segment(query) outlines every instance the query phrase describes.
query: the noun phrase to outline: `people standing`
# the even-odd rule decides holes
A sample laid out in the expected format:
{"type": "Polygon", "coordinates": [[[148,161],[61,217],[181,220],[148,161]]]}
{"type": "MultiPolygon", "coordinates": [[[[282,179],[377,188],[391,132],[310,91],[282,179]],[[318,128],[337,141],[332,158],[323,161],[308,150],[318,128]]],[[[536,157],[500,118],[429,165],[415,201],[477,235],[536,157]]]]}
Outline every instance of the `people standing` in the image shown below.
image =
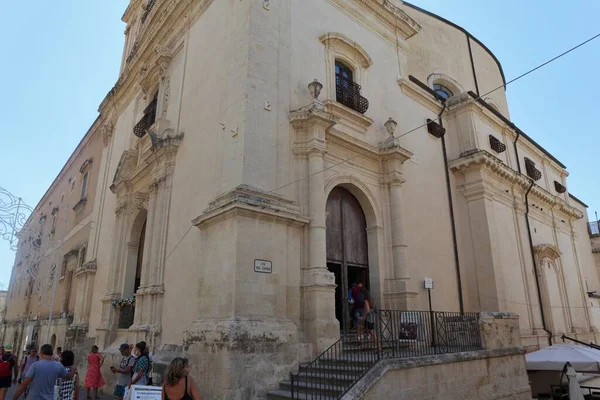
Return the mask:
{"type": "Polygon", "coordinates": [[[61,347],[57,347],[56,349],[56,353],[54,357],[53,357],[55,361],[60,361],[61,359],[62,353],[62,349],[61,347]]]}
{"type": "Polygon", "coordinates": [[[382,349],[380,341],[378,339],[376,330],[375,326],[377,321],[377,311],[374,302],[370,296],[366,299],[365,304],[364,325],[368,335],[370,336],[374,343],[377,348],[376,353],[378,354],[382,353],[382,349]]]}
{"type": "Polygon", "coordinates": [[[91,399],[90,393],[94,394],[94,399],[98,399],[98,389],[105,385],[105,382],[102,375],[101,370],[104,360],[103,356],[98,352],[99,348],[94,345],[91,350],[91,352],[88,356],[88,369],[86,375],[84,386],[86,390],[87,394],[87,399],[91,399]]]}
{"type": "Polygon", "coordinates": [[[189,377],[190,366],[187,359],[176,357],[168,366],[165,379],[165,383],[163,387],[163,400],[204,400],[193,378],[189,377]]]}
{"type": "Polygon", "coordinates": [[[355,287],[351,290],[351,294],[354,301],[353,310],[354,319],[356,324],[358,340],[362,343],[363,339],[362,332],[363,334],[363,317],[365,313],[365,302],[367,294],[362,282],[358,281],[355,287]]]}
{"type": "MultiPolygon", "coordinates": [[[[74,373],[76,374],[70,379],[59,378],[57,382],[59,393],[58,400],[78,400],[79,394],[79,381],[78,374],[74,373]]],[[[72,351],[67,350],[61,353],[61,363],[66,369],[69,373],[73,367],[75,363],[75,357],[72,351]]]]}
{"type": "Polygon", "coordinates": [[[53,360],[53,347],[49,344],[44,344],[40,350],[40,360],[34,363],[28,371],[23,381],[19,386],[13,398],[14,400],[18,400],[29,385],[29,395],[31,399],[40,400],[54,400],[54,387],[58,378],[71,379],[76,373],[76,367],[73,366],[69,372],[62,364],[53,360]]]}
{"type": "Polygon", "coordinates": [[[135,365],[133,368],[133,374],[129,382],[128,387],[132,385],[142,385],[144,386],[148,384],[148,375],[151,367],[149,358],[145,342],[136,343],[135,350],[137,357],[135,365]]]}
{"type": "Polygon", "coordinates": [[[0,357],[0,400],[4,400],[7,392],[11,385],[17,383],[18,371],[18,361],[16,357],[12,354],[12,347],[13,346],[9,345],[4,346],[4,351],[0,357]]]}
{"type": "Polygon", "coordinates": [[[113,366],[110,367],[112,373],[117,375],[115,388],[114,391],[114,396],[115,396],[122,400],[124,396],[126,387],[127,387],[132,375],[133,368],[136,362],[136,358],[131,353],[129,344],[123,343],[125,344],[121,344],[119,350],[122,356],[119,367],[118,369],[113,366]]]}
{"type": "MultiPolygon", "coordinates": [[[[37,350],[35,346],[31,346],[29,350],[29,354],[24,358],[21,364],[21,374],[19,380],[20,384],[24,378],[31,367],[35,362],[39,361],[39,355],[37,354],[37,350]]],[[[25,398],[28,394],[28,388],[25,392],[25,398]]]]}

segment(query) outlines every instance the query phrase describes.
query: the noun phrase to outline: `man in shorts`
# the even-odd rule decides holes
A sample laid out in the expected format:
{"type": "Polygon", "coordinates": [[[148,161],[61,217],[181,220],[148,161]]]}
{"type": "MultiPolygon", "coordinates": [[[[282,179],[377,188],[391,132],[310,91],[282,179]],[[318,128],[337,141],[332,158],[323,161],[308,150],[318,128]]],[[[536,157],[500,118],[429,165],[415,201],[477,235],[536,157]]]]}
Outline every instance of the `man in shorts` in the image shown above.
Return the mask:
{"type": "Polygon", "coordinates": [[[30,368],[23,381],[19,386],[13,398],[14,400],[18,400],[29,385],[29,395],[31,399],[40,400],[54,400],[54,386],[58,378],[71,379],[75,375],[77,371],[75,367],[71,368],[70,372],[60,363],[53,360],[53,347],[49,344],[44,344],[40,350],[40,360],[35,362],[30,368]]]}
{"type": "Polygon", "coordinates": [[[113,373],[117,375],[116,383],[114,391],[114,396],[115,396],[122,400],[127,386],[131,378],[132,374],[132,370],[136,362],[136,358],[131,354],[130,347],[128,344],[125,343],[120,345],[119,350],[122,356],[119,368],[112,366],[110,368],[113,373]]]}

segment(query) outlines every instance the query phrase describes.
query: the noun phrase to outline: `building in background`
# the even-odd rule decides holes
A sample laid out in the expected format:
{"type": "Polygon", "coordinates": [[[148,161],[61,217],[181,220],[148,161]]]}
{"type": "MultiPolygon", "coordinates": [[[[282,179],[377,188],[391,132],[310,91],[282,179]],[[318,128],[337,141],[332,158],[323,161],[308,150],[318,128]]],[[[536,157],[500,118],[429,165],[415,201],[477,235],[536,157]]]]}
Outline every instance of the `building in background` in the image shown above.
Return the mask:
{"type": "Polygon", "coordinates": [[[23,351],[30,345],[48,343],[65,347],[74,345],[76,334],[85,342],[87,322],[81,320],[81,315],[89,315],[90,297],[96,266],[86,255],[92,233],[96,228],[97,212],[96,197],[103,146],[97,120],[85,135],[61,171],[36,207],[21,231],[6,301],[7,307],[2,334],[3,343],[13,345],[16,353],[23,351]]]}
{"type": "Polygon", "coordinates": [[[164,0],[132,0],[122,18],[127,27],[120,78],[99,106],[101,114],[31,216],[17,254],[9,294],[4,341],[21,347],[51,334],[80,350],[95,342],[107,356],[118,357],[118,345],[145,340],[154,352],[157,372],[176,354],[188,357],[209,398],[262,398],[303,361],[311,360],[340,338],[340,328],[348,313],[346,297],[350,284],[363,280],[382,309],[428,310],[424,279],[433,279],[432,308],[443,311],[497,311],[518,313],[523,344],[533,350],[565,334],[581,340],[596,340],[600,321],[594,318],[597,306],[585,294],[600,288],[587,230],[586,205],[568,193],[566,166],[510,121],[501,64],[485,45],[457,25],[401,0],[292,0],[288,1],[164,0]],[[55,318],[47,325],[51,303],[55,318]]]}

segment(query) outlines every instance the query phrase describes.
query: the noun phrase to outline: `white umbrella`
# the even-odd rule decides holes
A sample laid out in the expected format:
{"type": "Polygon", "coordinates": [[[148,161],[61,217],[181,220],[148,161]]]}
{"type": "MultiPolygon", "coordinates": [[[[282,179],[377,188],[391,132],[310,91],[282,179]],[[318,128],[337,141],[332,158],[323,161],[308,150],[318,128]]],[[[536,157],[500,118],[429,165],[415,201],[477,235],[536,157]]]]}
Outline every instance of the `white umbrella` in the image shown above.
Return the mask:
{"type": "Polygon", "coordinates": [[[526,356],[527,370],[536,371],[562,371],[566,363],[569,362],[575,371],[582,372],[600,372],[600,351],[587,347],[571,344],[558,344],[527,354],[526,356]]]}
{"type": "Polygon", "coordinates": [[[576,372],[572,366],[568,364],[566,373],[569,383],[569,400],[584,400],[583,394],[581,393],[581,389],[578,381],[576,377],[576,372]]]}

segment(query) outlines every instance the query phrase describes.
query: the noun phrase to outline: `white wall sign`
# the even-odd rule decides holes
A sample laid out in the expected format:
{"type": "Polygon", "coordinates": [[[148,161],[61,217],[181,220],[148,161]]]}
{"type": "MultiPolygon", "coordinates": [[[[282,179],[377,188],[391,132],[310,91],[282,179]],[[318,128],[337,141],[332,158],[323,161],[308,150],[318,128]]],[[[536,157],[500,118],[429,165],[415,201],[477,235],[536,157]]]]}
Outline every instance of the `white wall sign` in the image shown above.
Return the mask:
{"type": "Polygon", "coordinates": [[[162,392],[162,388],[154,386],[144,386],[132,385],[131,389],[127,395],[126,400],[161,400],[162,392]]]}
{"type": "Polygon", "coordinates": [[[424,288],[427,289],[433,289],[433,279],[429,278],[425,278],[424,281],[424,288]]]}
{"type": "Polygon", "coordinates": [[[258,273],[265,273],[269,274],[272,273],[272,263],[271,261],[263,260],[256,259],[255,261],[254,259],[254,271],[258,273]]]}

